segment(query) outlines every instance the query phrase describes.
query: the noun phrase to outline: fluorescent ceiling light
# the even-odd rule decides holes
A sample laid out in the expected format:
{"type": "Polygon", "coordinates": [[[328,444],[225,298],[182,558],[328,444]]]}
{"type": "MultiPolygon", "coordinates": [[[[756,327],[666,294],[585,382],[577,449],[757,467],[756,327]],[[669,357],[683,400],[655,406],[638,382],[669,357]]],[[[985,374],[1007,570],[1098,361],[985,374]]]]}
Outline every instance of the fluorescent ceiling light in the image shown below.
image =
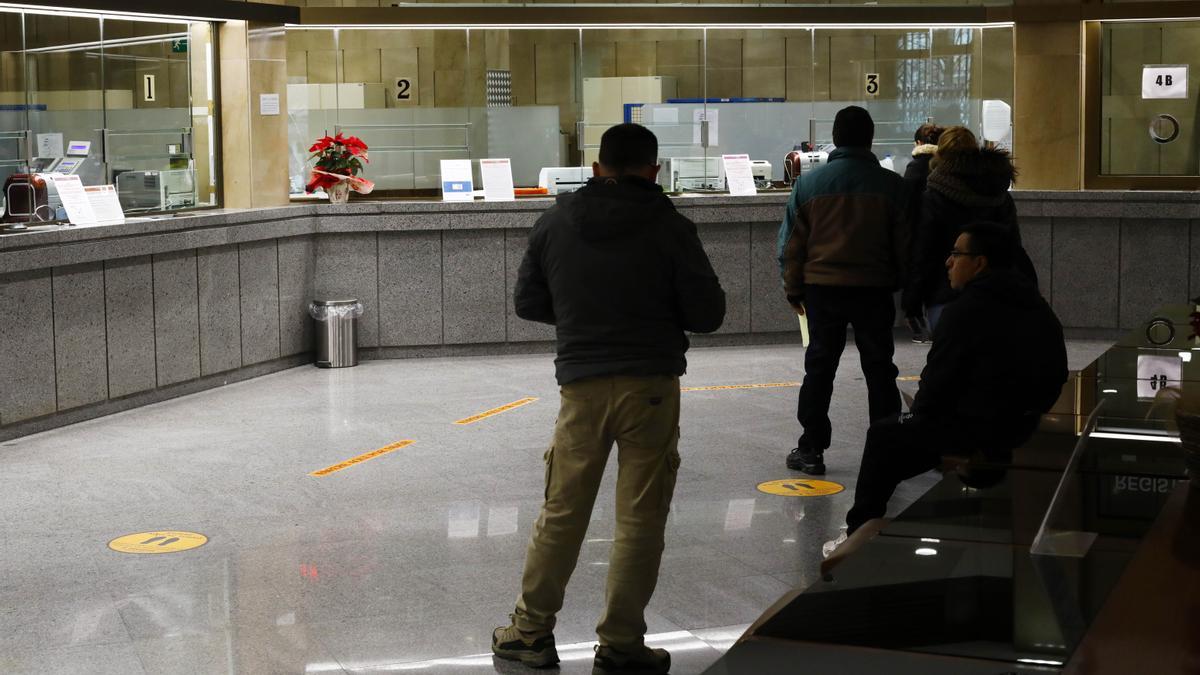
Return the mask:
{"type": "Polygon", "coordinates": [[[63,9],[39,5],[27,5],[7,3],[0,3],[0,11],[7,10],[12,10],[41,15],[74,17],[79,18],[101,18],[158,23],[164,23],[187,21],[195,21],[206,22],[225,19],[218,17],[206,17],[175,15],[151,14],[137,14],[107,10],[63,9]]]}
{"type": "Polygon", "coordinates": [[[1179,444],[1181,440],[1177,437],[1161,435],[1137,434],[1118,432],[1097,432],[1090,434],[1092,438],[1098,438],[1122,440],[1133,440],[1179,444]]]}
{"type": "Polygon", "coordinates": [[[1013,22],[981,23],[961,23],[885,24],[873,23],[851,24],[803,24],[781,23],[772,24],[752,23],[698,23],[676,22],[668,23],[538,24],[518,23],[474,24],[465,22],[457,24],[284,24],[288,30],[509,30],[585,30],[680,29],[739,30],[881,30],[910,31],[917,30],[1005,28],[1014,26],[1013,22]]]}

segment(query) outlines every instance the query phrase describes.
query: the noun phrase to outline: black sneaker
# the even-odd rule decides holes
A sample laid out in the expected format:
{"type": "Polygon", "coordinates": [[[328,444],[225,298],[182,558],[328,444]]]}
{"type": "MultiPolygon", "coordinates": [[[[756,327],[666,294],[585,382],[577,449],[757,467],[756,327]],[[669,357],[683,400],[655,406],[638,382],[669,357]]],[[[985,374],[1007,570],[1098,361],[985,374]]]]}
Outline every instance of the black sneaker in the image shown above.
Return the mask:
{"type": "Polygon", "coordinates": [[[788,469],[802,472],[811,475],[825,475],[826,469],[823,460],[823,449],[816,449],[803,437],[798,441],[798,446],[789,453],[786,462],[788,469]]]}
{"type": "Polygon", "coordinates": [[[495,655],[506,660],[518,661],[535,668],[551,667],[559,662],[553,634],[548,631],[529,633],[519,630],[514,624],[496,628],[493,633],[492,650],[495,655]]]}
{"type": "Polygon", "coordinates": [[[653,649],[643,646],[636,651],[628,652],[619,651],[607,646],[597,646],[593,667],[592,675],[607,675],[611,673],[637,673],[645,675],[666,675],[670,669],[670,655],[665,649],[653,649]]]}

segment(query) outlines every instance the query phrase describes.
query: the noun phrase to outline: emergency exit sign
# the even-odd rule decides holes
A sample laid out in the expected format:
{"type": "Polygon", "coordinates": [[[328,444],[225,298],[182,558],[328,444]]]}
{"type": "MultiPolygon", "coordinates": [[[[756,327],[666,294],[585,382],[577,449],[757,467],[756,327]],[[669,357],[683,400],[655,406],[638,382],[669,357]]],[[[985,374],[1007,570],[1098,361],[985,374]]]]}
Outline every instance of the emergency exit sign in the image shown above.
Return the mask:
{"type": "Polygon", "coordinates": [[[185,37],[180,39],[173,39],[171,42],[171,53],[188,53],[188,41],[185,37]]]}

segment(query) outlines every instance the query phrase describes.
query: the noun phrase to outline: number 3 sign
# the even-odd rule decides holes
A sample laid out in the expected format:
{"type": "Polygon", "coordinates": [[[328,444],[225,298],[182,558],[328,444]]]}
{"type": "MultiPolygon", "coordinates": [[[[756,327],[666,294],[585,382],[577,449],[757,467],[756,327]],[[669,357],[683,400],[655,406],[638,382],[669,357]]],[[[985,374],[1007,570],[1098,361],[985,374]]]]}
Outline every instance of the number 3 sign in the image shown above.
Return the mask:
{"type": "Polygon", "coordinates": [[[879,80],[879,73],[865,73],[865,92],[868,97],[878,97],[880,87],[879,80]]]}
{"type": "Polygon", "coordinates": [[[1189,67],[1185,65],[1144,65],[1142,79],[1142,99],[1186,99],[1188,95],[1188,88],[1187,84],[1189,67]]]}

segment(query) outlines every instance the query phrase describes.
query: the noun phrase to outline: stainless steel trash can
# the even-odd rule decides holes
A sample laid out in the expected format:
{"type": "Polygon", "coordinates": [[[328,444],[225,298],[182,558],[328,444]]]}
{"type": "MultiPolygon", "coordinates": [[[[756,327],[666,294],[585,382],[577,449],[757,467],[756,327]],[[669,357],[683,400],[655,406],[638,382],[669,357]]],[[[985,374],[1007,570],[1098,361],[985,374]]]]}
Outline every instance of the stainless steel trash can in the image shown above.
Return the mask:
{"type": "Polygon", "coordinates": [[[310,304],[309,311],[315,322],[316,367],[333,368],[349,367],[357,365],[357,321],[363,312],[363,306],[355,299],[327,299],[315,300],[310,304]]]}

